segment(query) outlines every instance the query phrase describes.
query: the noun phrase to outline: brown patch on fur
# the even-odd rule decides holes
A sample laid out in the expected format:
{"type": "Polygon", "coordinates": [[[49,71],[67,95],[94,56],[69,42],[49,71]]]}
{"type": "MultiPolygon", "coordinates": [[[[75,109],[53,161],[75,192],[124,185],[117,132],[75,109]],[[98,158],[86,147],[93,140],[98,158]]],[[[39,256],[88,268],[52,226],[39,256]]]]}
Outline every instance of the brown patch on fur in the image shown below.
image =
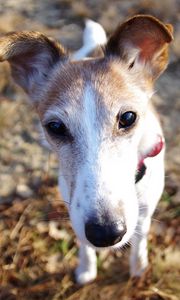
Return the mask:
{"type": "Polygon", "coordinates": [[[48,74],[53,65],[54,65],[61,59],[67,57],[64,49],[61,45],[49,38],[42,34],[38,32],[20,32],[18,33],[14,32],[5,35],[0,38],[0,61],[8,60],[11,66],[12,74],[14,79],[27,93],[31,93],[37,85],[38,82],[39,86],[41,82],[48,74]]]}
{"type": "MultiPolygon", "coordinates": [[[[74,100],[72,104],[79,101],[84,85],[91,81],[94,91],[104,98],[104,101],[109,98],[111,102],[120,91],[122,85],[124,89],[124,79],[120,72],[115,72],[111,65],[111,57],[114,57],[115,64],[128,72],[128,65],[125,58],[129,46],[140,49],[139,57],[151,67],[151,74],[152,78],[148,78],[149,82],[159,76],[166,66],[167,62],[167,45],[172,39],[172,25],[165,25],[153,17],[144,15],[138,15],[128,20],[118,27],[110,39],[105,50],[107,57],[98,59],[79,62],[74,62],[68,63],[66,53],[62,46],[38,32],[30,32],[10,33],[0,38],[0,61],[8,60],[11,66],[13,76],[16,82],[37,102],[39,101],[39,94],[46,93],[45,98],[50,100],[43,101],[48,109],[48,103],[52,103],[58,99],[60,94],[62,104],[63,102],[64,94],[68,89],[68,97],[74,100]],[[117,56],[122,61],[121,65],[117,60],[117,56]],[[46,89],[47,84],[51,87],[46,89]],[[62,63],[66,61],[66,65],[62,63]]],[[[43,110],[40,107],[39,111],[43,110]]]]}
{"type": "Polygon", "coordinates": [[[150,62],[152,66],[153,70],[153,79],[157,78],[162,72],[165,68],[167,64],[168,50],[168,45],[173,39],[172,33],[174,28],[169,24],[165,25],[157,19],[151,16],[147,15],[138,15],[131,18],[118,27],[114,33],[113,33],[108,42],[105,53],[108,55],[115,55],[121,57],[121,59],[126,59],[126,54],[129,48],[133,47],[140,50],[139,59],[145,62],[150,62]]]}
{"type": "Polygon", "coordinates": [[[0,61],[17,59],[19,55],[23,55],[22,56],[18,58],[22,58],[27,55],[31,53],[37,54],[40,51],[49,51],[52,56],[56,61],[58,59],[60,55],[64,55],[65,51],[63,47],[55,41],[54,40],[47,37],[41,33],[32,31],[28,32],[24,31],[25,32],[12,32],[5,35],[0,38],[0,61]]]}
{"type": "Polygon", "coordinates": [[[164,69],[167,63],[167,45],[172,39],[172,25],[165,25],[151,16],[139,15],[130,19],[117,28],[115,32],[110,38],[105,51],[106,56],[100,58],[74,62],[67,61],[66,53],[62,46],[38,32],[29,32],[13,33],[6,35],[0,39],[0,61],[7,60],[10,62],[14,79],[30,95],[34,102],[41,119],[43,119],[44,113],[53,105],[63,108],[63,113],[68,116],[70,109],[74,108],[78,112],[82,110],[83,104],[83,94],[86,86],[89,86],[93,94],[97,109],[97,123],[103,121],[114,123],[122,101],[125,104],[130,99],[131,105],[137,104],[136,98],[132,90],[131,85],[146,90],[152,90],[152,79],[155,79],[164,69]],[[145,68],[142,63],[142,69],[133,71],[132,61],[130,67],[125,58],[125,54],[129,48],[128,47],[140,48],[139,58],[148,63],[147,69],[151,66],[151,78],[144,72],[145,68]]]}
{"type": "Polygon", "coordinates": [[[137,101],[131,89],[129,89],[129,85],[141,87],[148,90],[152,90],[152,84],[142,79],[144,75],[139,72],[138,74],[133,74],[128,70],[128,66],[124,63],[113,59],[105,58],[100,59],[96,59],[77,62],[66,62],[66,64],[61,64],[57,66],[52,75],[45,93],[44,93],[42,101],[39,102],[38,109],[41,118],[43,118],[44,113],[52,106],[62,107],[63,111],[66,112],[66,107],[73,107],[81,111],[83,106],[83,95],[86,85],[89,85],[95,97],[97,112],[100,111],[99,120],[106,117],[106,115],[110,116],[112,113],[113,107],[117,107],[117,113],[121,102],[130,99],[132,104],[136,104],[137,101]]]}
{"type": "MultiPolygon", "coordinates": [[[[89,85],[94,95],[97,106],[97,113],[99,110],[100,105],[101,107],[101,114],[99,118],[104,118],[107,113],[107,109],[111,110],[114,103],[121,100],[121,94],[124,93],[124,99],[125,97],[125,92],[129,93],[128,88],[126,90],[126,83],[122,74],[113,69],[112,65],[115,63],[108,59],[104,58],[100,59],[96,59],[84,61],[76,62],[68,62],[64,65],[60,65],[55,69],[50,82],[49,81],[49,86],[44,99],[40,102],[38,107],[38,111],[42,119],[44,114],[51,106],[55,105],[61,108],[62,107],[64,112],[68,108],[69,104],[81,110],[83,106],[83,101],[82,97],[86,86],[89,85]],[[103,110],[103,106],[107,108],[103,110]]],[[[126,70],[126,67],[120,64],[119,67],[126,70]]]]}

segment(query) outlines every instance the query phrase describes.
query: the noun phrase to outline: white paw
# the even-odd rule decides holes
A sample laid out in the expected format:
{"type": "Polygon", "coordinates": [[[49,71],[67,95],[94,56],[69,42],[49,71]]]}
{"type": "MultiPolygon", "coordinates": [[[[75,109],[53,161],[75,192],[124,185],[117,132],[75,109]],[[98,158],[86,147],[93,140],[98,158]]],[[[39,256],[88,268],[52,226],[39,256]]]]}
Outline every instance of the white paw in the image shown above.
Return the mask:
{"type": "Polygon", "coordinates": [[[89,269],[82,268],[80,265],[75,271],[75,275],[76,281],[78,284],[83,285],[93,281],[96,278],[97,274],[97,270],[96,268],[92,268],[88,270],[89,269]]]}
{"type": "Polygon", "coordinates": [[[146,259],[137,259],[137,260],[130,264],[130,271],[131,277],[141,277],[141,276],[145,271],[147,268],[148,264],[148,260],[146,259]]]}

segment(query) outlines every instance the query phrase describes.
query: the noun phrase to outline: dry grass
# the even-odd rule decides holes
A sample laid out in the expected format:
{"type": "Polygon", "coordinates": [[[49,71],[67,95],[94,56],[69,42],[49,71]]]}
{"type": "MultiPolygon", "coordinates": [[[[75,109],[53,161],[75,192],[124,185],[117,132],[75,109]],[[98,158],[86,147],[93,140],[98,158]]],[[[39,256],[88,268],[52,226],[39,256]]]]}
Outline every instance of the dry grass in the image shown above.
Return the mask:
{"type": "Polygon", "coordinates": [[[150,261],[151,261],[150,267],[146,274],[138,281],[129,279],[128,268],[128,249],[115,253],[105,253],[99,254],[98,260],[99,272],[97,280],[91,284],[81,287],[74,283],[73,271],[77,263],[77,248],[66,210],[62,202],[59,197],[55,184],[50,178],[43,178],[42,184],[36,191],[36,197],[32,199],[27,199],[23,201],[15,196],[12,204],[4,204],[0,205],[1,216],[0,225],[0,243],[1,247],[0,266],[0,279],[1,283],[0,294],[0,299],[6,299],[31,300],[40,299],[49,300],[61,299],[86,300],[101,299],[105,300],[112,299],[136,299],[158,300],[162,299],[167,300],[178,300],[180,295],[180,290],[179,281],[180,277],[179,266],[179,253],[176,246],[178,242],[178,232],[179,220],[177,214],[177,208],[167,198],[167,194],[159,209],[159,213],[157,216],[160,222],[155,221],[154,223],[163,224],[163,231],[155,232],[156,226],[152,228],[149,238],[150,261]],[[169,230],[169,237],[163,234],[169,230]],[[164,217],[163,216],[163,211],[169,211],[164,217]],[[53,228],[56,221],[57,227],[53,228]]]}
{"type": "MultiPolygon", "coordinates": [[[[83,287],[78,286],[74,281],[73,273],[77,263],[77,242],[71,227],[65,207],[58,194],[56,184],[57,163],[53,155],[49,167],[48,160],[49,155],[48,151],[39,147],[39,136],[37,132],[37,119],[25,100],[25,96],[11,81],[7,64],[0,64],[0,185],[0,300],[97,300],[180,300],[180,268],[179,259],[180,211],[178,206],[179,184],[179,116],[179,88],[178,84],[179,46],[176,41],[172,53],[172,63],[168,74],[157,88],[160,98],[156,98],[159,109],[163,115],[164,128],[169,147],[167,154],[167,158],[169,174],[167,189],[159,205],[149,236],[149,249],[150,265],[145,275],[139,280],[130,280],[128,270],[128,255],[129,249],[124,249],[120,252],[112,253],[101,252],[98,256],[98,278],[90,284],[83,287]],[[31,190],[24,196],[18,192],[22,185],[31,190]]],[[[178,1],[172,0],[157,1],[153,0],[129,1],[100,1],[90,0],[68,1],[53,0],[39,1],[33,0],[25,1],[21,0],[15,1],[7,0],[0,3],[1,14],[0,25],[0,32],[19,30],[38,30],[56,38],[74,49],[79,47],[81,40],[81,31],[84,17],[89,17],[102,23],[109,34],[115,26],[127,16],[138,13],[149,13],[154,15],[178,28],[179,17],[178,10],[178,1]]],[[[175,40],[179,38],[178,31],[175,30],[175,40]]]]}

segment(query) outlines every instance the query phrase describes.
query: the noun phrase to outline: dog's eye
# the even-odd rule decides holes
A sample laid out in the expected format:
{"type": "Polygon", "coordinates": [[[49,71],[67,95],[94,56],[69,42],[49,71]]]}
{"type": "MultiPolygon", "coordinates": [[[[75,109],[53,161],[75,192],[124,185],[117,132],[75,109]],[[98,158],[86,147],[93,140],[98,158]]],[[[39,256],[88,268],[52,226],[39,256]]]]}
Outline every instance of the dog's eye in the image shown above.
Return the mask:
{"type": "Polygon", "coordinates": [[[59,121],[53,121],[49,122],[46,126],[45,124],[45,127],[49,134],[51,134],[55,136],[66,137],[69,135],[68,129],[66,127],[63,122],[59,121]]]}
{"type": "Polygon", "coordinates": [[[131,126],[133,126],[131,125],[135,122],[136,118],[136,113],[135,113],[131,111],[128,111],[124,113],[119,116],[119,121],[118,125],[119,129],[122,128],[127,128],[131,126]]]}

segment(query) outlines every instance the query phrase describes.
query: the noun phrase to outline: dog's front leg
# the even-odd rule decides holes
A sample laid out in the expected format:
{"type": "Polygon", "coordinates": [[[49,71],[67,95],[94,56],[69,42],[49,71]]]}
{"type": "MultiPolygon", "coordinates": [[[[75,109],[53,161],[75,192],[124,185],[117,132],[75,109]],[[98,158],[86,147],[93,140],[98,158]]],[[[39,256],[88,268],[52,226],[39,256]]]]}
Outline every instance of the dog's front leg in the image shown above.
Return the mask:
{"type": "Polygon", "coordinates": [[[82,243],[80,246],[79,253],[79,265],[76,270],[75,273],[77,283],[82,284],[84,284],[90,282],[96,278],[97,274],[97,270],[96,253],[94,249],[89,246],[82,243]]]}
{"type": "Polygon", "coordinates": [[[138,224],[136,230],[136,232],[131,241],[131,245],[130,264],[130,272],[132,277],[139,276],[143,273],[148,265],[148,253],[147,244],[148,234],[151,222],[151,216],[145,216],[138,224]]]}

